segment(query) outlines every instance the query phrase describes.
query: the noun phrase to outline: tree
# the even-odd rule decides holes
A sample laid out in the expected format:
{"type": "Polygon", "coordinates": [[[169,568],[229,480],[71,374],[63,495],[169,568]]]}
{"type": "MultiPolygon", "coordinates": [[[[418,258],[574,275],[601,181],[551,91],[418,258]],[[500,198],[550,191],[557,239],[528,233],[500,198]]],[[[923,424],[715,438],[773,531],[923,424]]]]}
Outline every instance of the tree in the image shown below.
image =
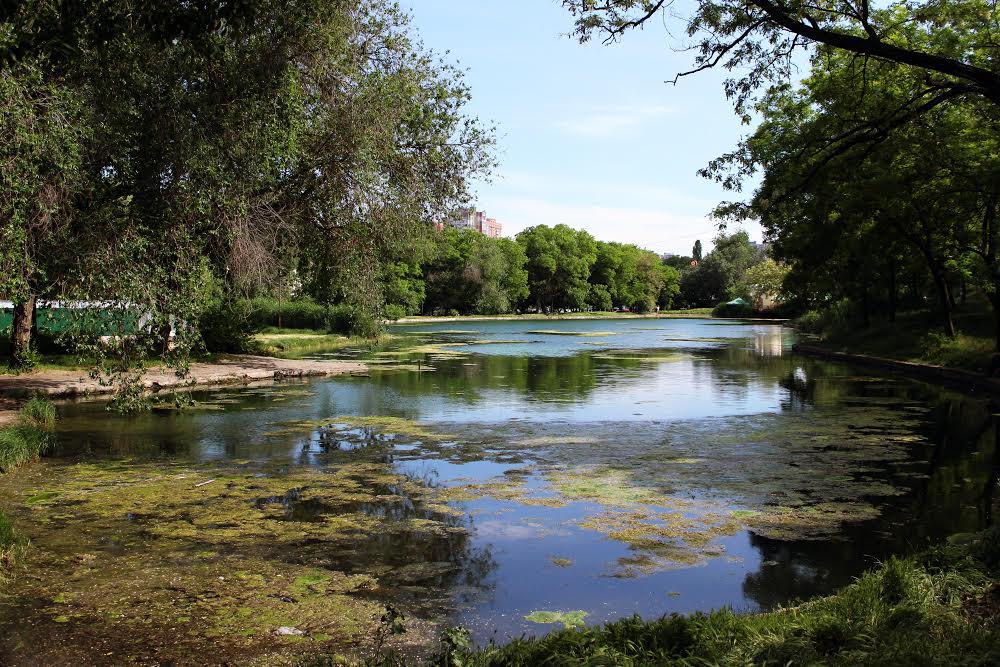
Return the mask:
{"type": "Polygon", "coordinates": [[[510,239],[488,237],[476,231],[447,227],[437,234],[435,251],[423,268],[427,288],[426,311],[432,313],[454,311],[467,314],[495,314],[512,312],[519,302],[528,297],[528,274],[525,268],[527,259],[521,246],[510,239]]]}
{"type": "MultiPolygon", "coordinates": [[[[38,210],[74,234],[63,246],[79,253],[57,279],[32,288],[24,281],[9,288],[21,300],[33,293],[134,304],[150,329],[129,337],[115,353],[182,359],[197,337],[196,323],[207,293],[227,298],[267,291],[271,282],[297,268],[306,292],[325,303],[348,303],[377,316],[384,298],[378,275],[425,225],[465,199],[467,178],[490,169],[490,132],[462,112],[469,95],[458,70],[426,53],[413,38],[406,14],[384,0],[305,0],[160,4],[110,0],[64,3],[57,0],[23,0],[9,9],[0,25],[0,71],[7,96],[0,127],[25,141],[3,145],[24,156],[16,182],[37,184],[37,193],[14,188],[0,213],[7,257],[28,257],[13,248],[30,246],[38,210]],[[171,350],[166,342],[171,328],[179,334],[171,350]]],[[[16,275],[42,275],[40,268],[21,262],[16,275]]],[[[102,355],[112,350],[95,344],[90,350],[102,355]]]]}
{"type": "MultiPolygon", "coordinates": [[[[727,93],[736,98],[740,113],[752,93],[764,83],[785,79],[796,50],[817,43],[863,57],[908,66],[927,72],[927,89],[951,96],[974,95],[1000,105],[1000,73],[990,53],[999,46],[995,40],[995,18],[992,5],[984,0],[960,0],[956,2],[897,2],[874,8],[869,0],[837,0],[827,3],[813,4],[775,0],[698,0],[684,22],[687,35],[696,37],[694,69],[678,74],[678,78],[719,66],[745,73],[743,78],[726,81],[727,93]]],[[[664,0],[564,0],[564,4],[576,18],[576,33],[582,40],[589,40],[595,32],[604,35],[606,41],[614,41],[630,30],[643,27],[661,12],[667,22],[673,4],[664,0]]]]}
{"type": "Polygon", "coordinates": [[[589,293],[588,281],[592,267],[597,258],[597,246],[592,236],[584,230],[575,230],[561,224],[554,227],[542,225],[526,229],[517,235],[516,240],[523,248],[527,259],[528,282],[530,291],[529,300],[539,312],[550,312],[557,309],[579,310],[586,306],[589,293]]]}
{"type": "Polygon", "coordinates": [[[789,267],[778,263],[769,257],[763,261],[749,268],[743,276],[739,289],[744,292],[749,299],[758,309],[762,309],[767,300],[781,300],[784,288],[784,282],[789,273],[789,267]]]}
{"type": "Polygon", "coordinates": [[[58,82],[48,82],[37,63],[22,62],[0,72],[0,184],[0,293],[14,300],[14,315],[12,331],[12,365],[23,366],[30,362],[31,333],[37,298],[55,296],[75,254],[85,250],[74,234],[72,219],[72,196],[82,178],[83,144],[89,130],[83,104],[72,90],[58,82]]]}
{"type": "MultiPolygon", "coordinates": [[[[736,111],[747,124],[759,92],[774,84],[782,85],[791,78],[796,66],[796,51],[817,46],[825,53],[840,53],[853,62],[860,74],[856,82],[869,94],[878,95],[880,88],[865,75],[870,66],[890,64],[916,84],[893,104],[880,107],[877,113],[852,119],[820,149],[830,158],[864,145],[871,146],[936,108],[964,101],[982,102],[975,107],[984,118],[996,113],[1000,103],[1000,62],[993,55],[999,46],[995,7],[987,0],[893,2],[875,7],[869,0],[836,0],[824,3],[785,2],[781,0],[696,0],[687,16],[676,17],[687,36],[693,38],[694,68],[676,75],[673,80],[718,66],[741,74],[725,81],[726,95],[734,100],[736,111]]],[[[659,17],[669,25],[675,3],[664,0],[563,0],[576,20],[576,34],[583,42],[598,34],[611,42],[659,17]]],[[[725,184],[735,189],[744,178],[754,173],[752,164],[729,174],[725,184]]],[[[714,163],[702,173],[712,178],[721,176],[714,163]]],[[[733,164],[733,155],[721,157],[733,164]]]]}
{"type": "Polygon", "coordinates": [[[958,280],[980,284],[991,298],[999,292],[993,282],[997,272],[995,209],[998,196],[998,114],[979,103],[952,104],[931,110],[873,144],[859,144],[838,153],[829,153],[831,138],[909,97],[923,83],[894,63],[868,64],[864,69],[846,54],[820,48],[812,63],[812,72],[799,88],[774,87],[760,104],[764,122],[731,159],[734,171],[743,172],[748,165],[763,167],[765,178],[748,205],[734,204],[721,205],[718,214],[740,219],[757,216],[776,245],[776,254],[803,268],[792,273],[797,281],[831,297],[847,296],[858,305],[866,323],[881,291],[891,318],[895,313],[900,275],[908,274],[915,283],[932,282],[945,332],[955,335],[953,284],[958,280]]]}
{"type": "Polygon", "coordinates": [[[695,242],[692,253],[692,258],[696,261],[700,262],[702,259],[702,253],[703,251],[700,239],[695,242]]]}

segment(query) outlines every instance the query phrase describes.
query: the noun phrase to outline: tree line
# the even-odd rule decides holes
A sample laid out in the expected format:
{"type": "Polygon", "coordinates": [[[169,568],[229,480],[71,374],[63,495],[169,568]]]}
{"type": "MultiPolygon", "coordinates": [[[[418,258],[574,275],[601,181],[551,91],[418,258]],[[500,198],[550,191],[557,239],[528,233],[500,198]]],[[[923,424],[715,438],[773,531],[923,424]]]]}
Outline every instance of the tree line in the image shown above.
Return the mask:
{"type": "Polygon", "coordinates": [[[540,225],[521,231],[515,239],[491,238],[477,232],[448,228],[428,234],[423,245],[411,250],[408,258],[387,264],[383,272],[385,296],[390,315],[417,314],[494,314],[531,311],[544,312],[627,309],[641,313],[670,307],[679,290],[679,275],[676,269],[664,264],[656,253],[628,244],[598,241],[587,232],[560,224],[553,226],[540,225]]]}
{"type": "MultiPolygon", "coordinates": [[[[407,257],[386,263],[380,275],[389,319],[410,315],[504,314],[517,312],[600,311],[625,310],[644,314],[658,309],[714,307],[731,299],[742,298],[752,305],[759,304],[765,297],[780,298],[787,269],[770,258],[764,247],[753,244],[745,230],[715,237],[713,251],[703,256],[700,240],[690,256],[663,257],[634,245],[596,240],[590,233],[560,224],[553,226],[539,225],[520,232],[515,239],[491,238],[474,231],[451,228],[431,232],[408,250],[407,257]]],[[[306,287],[295,294],[317,300],[306,287]]]]}

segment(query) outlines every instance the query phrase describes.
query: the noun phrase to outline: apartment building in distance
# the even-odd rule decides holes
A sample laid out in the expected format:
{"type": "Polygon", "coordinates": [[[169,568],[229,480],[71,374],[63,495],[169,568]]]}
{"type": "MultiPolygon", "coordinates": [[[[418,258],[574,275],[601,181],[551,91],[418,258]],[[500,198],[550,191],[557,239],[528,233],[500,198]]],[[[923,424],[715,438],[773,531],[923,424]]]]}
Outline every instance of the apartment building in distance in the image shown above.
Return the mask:
{"type": "Polygon", "coordinates": [[[502,225],[494,218],[489,218],[485,211],[477,211],[473,208],[464,208],[456,211],[448,221],[451,226],[461,229],[472,229],[492,238],[499,238],[502,234],[502,225]]]}

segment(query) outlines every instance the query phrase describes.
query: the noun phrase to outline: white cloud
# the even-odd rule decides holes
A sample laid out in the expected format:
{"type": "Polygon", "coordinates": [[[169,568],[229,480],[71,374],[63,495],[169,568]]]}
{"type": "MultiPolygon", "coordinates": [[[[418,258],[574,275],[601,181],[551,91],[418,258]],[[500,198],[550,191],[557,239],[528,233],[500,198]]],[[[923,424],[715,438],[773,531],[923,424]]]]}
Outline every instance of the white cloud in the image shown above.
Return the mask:
{"type": "Polygon", "coordinates": [[[551,126],[556,129],[575,136],[587,138],[604,138],[617,137],[639,129],[649,121],[675,112],[672,107],[652,104],[636,104],[593,107],[586,110],[570,110],[562,112],[563,118],[552,122],[551,126]]]}

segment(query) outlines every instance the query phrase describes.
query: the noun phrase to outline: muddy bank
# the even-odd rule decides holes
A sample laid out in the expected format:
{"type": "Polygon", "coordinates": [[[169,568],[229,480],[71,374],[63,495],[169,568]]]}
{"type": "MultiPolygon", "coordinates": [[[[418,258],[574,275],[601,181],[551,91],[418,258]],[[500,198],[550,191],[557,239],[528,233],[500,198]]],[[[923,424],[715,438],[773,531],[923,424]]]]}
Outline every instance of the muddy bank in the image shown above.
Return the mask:
{"type": "MultiPolygon", "coordinates": [[[[151,369],[143,376],[143,386],[153,392],[165,389],[199,386],[204,387],[265,382],[288,378],[365,374],[368,366],[360,362],[335,361],[289,360],[258,356],[241,355],[209,363],[193,363],[187,376],[179,378],[173,370],[162,367],[151,369]]],[[[104,385],[89,376],[85,370],[47,370],[29,374],[14,376],[0,376],[0,424],[14,417],[19,400],[41,393],[52,398],[64,398],[112,393],[116,388],[104,385]]]]}

